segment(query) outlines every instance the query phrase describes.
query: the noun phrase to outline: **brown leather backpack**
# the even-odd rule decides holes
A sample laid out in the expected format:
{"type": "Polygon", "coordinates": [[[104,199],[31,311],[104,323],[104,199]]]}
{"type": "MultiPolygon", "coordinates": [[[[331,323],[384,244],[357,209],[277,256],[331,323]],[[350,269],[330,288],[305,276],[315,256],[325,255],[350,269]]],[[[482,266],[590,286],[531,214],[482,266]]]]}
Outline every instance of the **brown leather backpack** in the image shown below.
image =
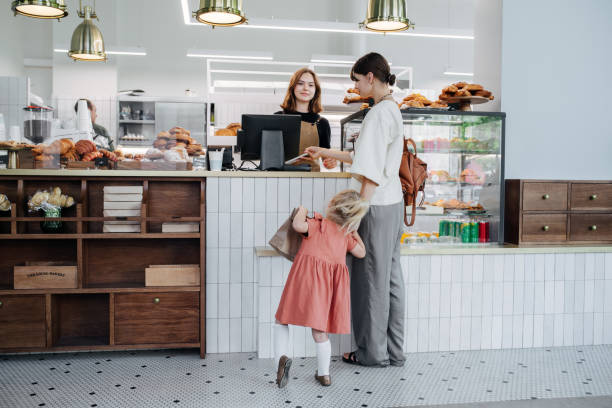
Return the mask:
{"type": "MultiPolygon", "coordinates": [[[[399,173],[402,189],[404,201],[405,211],[404,221],[406,226],[413,226],[415,221],[417,195],[419,191],[424,191],[425,184],[427,177],[427,164],[417,157],[417,151],[415,142],[411,139],[405,139],[401,163],[399,173]],[[410,223],[407,221],[406,206],[412,206],[412,214],[410,223]],[[408,148],[409,143],[413,146],[414,154],[408,148]]],[[[424,199],[424,194],[423,194],[419,205],[421,205],[424,199]]]]}

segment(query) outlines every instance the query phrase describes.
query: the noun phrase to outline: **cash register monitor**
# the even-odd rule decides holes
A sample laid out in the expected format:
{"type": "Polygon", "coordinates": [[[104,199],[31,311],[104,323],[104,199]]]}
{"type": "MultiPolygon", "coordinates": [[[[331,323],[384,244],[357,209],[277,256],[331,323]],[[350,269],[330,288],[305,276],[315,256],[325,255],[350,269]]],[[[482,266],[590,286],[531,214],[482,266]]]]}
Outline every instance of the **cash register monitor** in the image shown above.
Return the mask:
{"type": "Polygon", "coordinates": [[[245,161],[252,160],[260,160],[261,154],[262,130],[282,130],[284,150],[284,159],[289,160],[300,154],[299,150],[299,146],[301,127],[301,115],[270,115],[244,114],[242,117],[242,130],[238,134],[237,144],[241,152],[241,160],[245,161]]]}

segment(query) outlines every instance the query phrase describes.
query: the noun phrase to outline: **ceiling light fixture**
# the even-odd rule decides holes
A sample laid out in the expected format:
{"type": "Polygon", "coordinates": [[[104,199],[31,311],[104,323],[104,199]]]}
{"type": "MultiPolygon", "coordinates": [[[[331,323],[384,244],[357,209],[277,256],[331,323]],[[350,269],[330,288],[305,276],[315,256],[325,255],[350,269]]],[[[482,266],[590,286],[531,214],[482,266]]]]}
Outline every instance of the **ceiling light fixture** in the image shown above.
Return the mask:
{"type": "Polygon", "coordinates": [[[89,6],[82,7],[81,0],[79,0],[79,6],[78,15],[85,20],[77,26],[72,36],[70,51],[68,53],[73,60],[88,61],[106,61],[106,56],[103,37],[101,31],[92,23],[92,18],[97,18],[96,12],[89,6]]]}
{"type": "Polygon", "coordinates": [[[210,58],[233,59],[256,60],[273,60],[273,54],[269,52],[247,51],[213,50],[189,49],[187,52],[187,57],[200,58],[210,58]]]}
{"type": "Polygon", "coordinates": [[[450,76],[474,76],[474,73],[464,72],[458,72],[446,71],[442,74],[450,76]]]}
{"type": "Polygon", "coordinates": [[[20,14],[29,17],[43,19],[60,19],[68,15],[67,9],[64,3],[64,0],[17,0],[12,2],[12,9],[15,15],[20,14]]]}
{"type": "Polygon", "coordinates": [[[235,26],[245,23],[247,20],[243,12],[242,0],[200,0],[200,9],[192,14],[200,23],[212,25],[213,27],[218,26],[235,26]]]}
{"type": "Polygon", "coordinates": [[[365,21],[361,23],[366,29],[377,32],[394,32],[406,30],[410,28],[414,28],[414,24],[407,18],[406,9],[406,0],[369,0],[365,21]]]}

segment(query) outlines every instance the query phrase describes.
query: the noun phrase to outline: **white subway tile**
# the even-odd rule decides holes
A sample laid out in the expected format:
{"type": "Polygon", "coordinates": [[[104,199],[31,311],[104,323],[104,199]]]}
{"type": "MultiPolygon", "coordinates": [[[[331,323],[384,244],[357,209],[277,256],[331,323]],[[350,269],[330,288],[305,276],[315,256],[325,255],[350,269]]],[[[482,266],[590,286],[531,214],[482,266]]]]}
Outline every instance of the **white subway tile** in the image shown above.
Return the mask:
{"type": "Polygon", "coordinates": [[[418,319],[406,319],[405,340],[405,345],[404,350],[410,353],[417,352],[418,348],[418,319]]]}
{"type": "Polygon", "coordinates": [[[494,293],[493,286],[494,284],[490,282],[485,282],[483,285],[482,308],[482,316],[492,316],[493,312],[493,291],[494,293]]]}
{"type": "Polygon", "coordinates": [[[565,293],[565,281],[555,281],[554,284],[555,287],[554,292],[554,313],[561,314],[559,313],[564,313],[565,293]]]}
{"type": "Polygon", "coordinates": [[[483,283],[479,282],[474,282],[472,286],[471,303],[471,316],[478,317],[482,316],[483,289],[483,283]]]}
{"type": "Polygon", "coordinates": [[[518,281],[514,283],[513,293],[514,297],[513,302],[513,310],[512,314],[517,315],[523,315],[523,309],[525,304],[524,299],[524,281],[518,281]]]}
{"type": "Polygon", "coordinates": [[[515,267],[514,262],[514,255],[512,255],[506,254],[508,255],[504,255],[503,277],[503,281],[506,282],[510,282],[514,281],[514,271],[515,267]]]}
{"type": "Polygon", "coordinates": [[[472,282],[473,278],[473,256],[471,255],[465,255],[461,257],[462,259],[462,274],[461,281],[464,282],[472,282]]]}
{"type": "Polygon", "coordinates": [[[544,346],[544,315],[535,315],[533,318],[533,347],[539,348],[544,346]]]}
{"type": "Polygon", "coordinates": [[[206,319],[206,353],[219,353],[218,346],[218,319],[206,319]]]}
{"type": "Polygon", "coordinates": [[[242,283],[241,286],[241,317],[256,317],[255,310],[255,291],[256,285],[253,283],[242,283]]]}
{"type": "Polygon", "coordinates": [[[459,255],[452,255],[450,256],[451,268],[451,282],[453,283],[457,283],[461,282],[462,276],[462,265],[461,256],[459,255]]]}
{"type": "Polygon", "coordinates": [[[585,291],[585,282],[586,281],[582,280],[575,281],[574,304],[574,313],[583,313],[585,305],[585,297],[584,299],[585,291]]]}
{"type": "Polygon", "coordinates": [[[605,279],[608,280],[612,280],[612,253],[606,253],[605,256],[604,261],[605,275],[605,279]]]}
{"type": "Polygon", "coordinates": [[[468,317],[472,316],[472,308],[471,310],[472,302],[472,283],[465,282],[461,284],[461,317],[468,317]]]}
{"type": "Polygon", "coordinates": [[[544,314],[545,310],[545,286],[544,282],[536,281],[534,285],[534,314],[537,315],[544,314]]]}
{"type": "Polygon", "coordinates": [[[419,256],[418,269],[419,267],[419,283],[429,283],[431,280],[431,256],[419,256]]]}
{"type": "Polygon", "coordinates": [[[503,282],[503,298],[502,315],[512,315],[513,311],[514,291],[514,282],[503,282]]]}
{"type": "Polygon", "coordinates": [[[604,294],[604,313],[612,313],[612,280],[606,280],[604,284],[605,285],[604,294]]]}
{"type": "Polygon", "coordinates": [[[218,283],[229,283],[231,274],[230,259],[230,250],[227,248],[221,248],[217,251],[219,251],[219,256],[218,283]]]}
{"type": "Polygon", "coordinates": [[[226,353],[230,352],[230,319],[218,319],[218,351],[221,353],[226,353]]]}
{"type": "Polygon", "coordinates": [[[592,313],[585,313],[584,316],[584,345],[591,345],[593,344],[594,336],[594,314],[592,313]]]}
{"type": "Polygon", "coordinates": [[[206,283],[206,318],[209,319],[214,319],[218,318],[218,284],[210,284],[206,283]]]}
{"type": "Polygon", "coordinates": [[[428,344],[428,352],[437,352],[439,349],[439,339],[440,331],[439,318],[429,318],[428,321],[428,334],[427,338],[428,344]]]}
{"type": "Polygon", "coordinates": [[[605,277],[605,254],[603,253],[596,253],[598,254],[594,254],[595,259],[594,260],[594,269],[595,279],[598,280],[603,280],[605,277]]]}
{"type": "MultiPolygon", "coordinates": [[[[305,345],[305,355],[308,357],[315,357],[316,355],[316,345],[312,337],[312,336],[306,338],[305,345]]],[[[350,343],[349,345],[348,352],[349,352],[353,350],[354,349],[350,347],[350,343]]],[[[349,338],[349,343],[350,341],[350,336],[349,338]]]]}
{"type": "Polygon", "coordinates": [[[544,314],[544,328],[543,347],[552,347],[554,344],[554,320],[555,318],[554,314],[544,314]]]}
{"type": "Polygon", "coordinates": [[[460,320],[461,333],[460,350],[469,350],[471,347],[471,317],[462,317],[460,320]]]}
{"type": "Polygon", "coordinates": [[[242,283],[250,283],[255,282],[254,269],[254,259],[255,255],[252,247],[249,247],[242,250],[241,256],[242,260],[242,283]]]}
{"type": "Polygon", "coordinates": [[[572,254],[565,254],[564,260],[565,266],[565,280],[568,281],[574,281],[575,279],[576,271],[575,258],[575,254],[571,253],[572,254]]]}
{"type": "Polygon", "coordinates": [[[257,213],[265,213],[267,208],[266,195],[267,190],[266,189],[266,178],[256,178],[254,181],[254,211],[257,213]]]}
{"type": "Polygon", "coordinates": [[[440,317],[444,317],[446,318],[450,317],[451,309],[451,283],[441,283],[440,286],[440,317]]]}
{"type": "Polygon", "coordinates": [[[441,282],[444,283],[450,283],[451,281],[451,256],[449,255],[445,255],[441,256],[441,282]]]}
{"type": "Polygon", "coordinates": [[[472,277],[474,282],[482,282],[484,277],[483,275],[484,265],[484,259],[483,255],[473,255],[473,275],[472,277]]]}
{"type": "MultiPolygon", "coordinates": [[[[341,340],[340,343],[340,353],[337,355],[341,356],[345,353],[346,353],[350,352],[354,350],[351,343],[351,336],[350,334],[340,335],[341,340]]],[[[309,339],[307,336],[306,341],[308,345],[309,339]]],[[[310,357],[316,355],[314,354],[310,355],[306,354],[310,357]]],[[[313,341],[311,336],[310,335],[310,340],[313,341]]],[[[307,348],[307,352],[308,354],[308,346],[307,348]]]]}
{"type": "Polygon", "coordinates": [[[451,317],[450,322],[450,335],[449,350],[460,350],[461,346],[461,319],[458,317],[451,317]]]}
{"type": "Polygon", "coordinates": [[[298,327],[294,326],[293,329],[294,329],[293,344],[294,358],[300,357],[304,357],[306,354],[306,338],[307,336],[311,337],[310,329],[307,329],[303,327],[298,327]]]}
{"type": "Polygon", "coordinates": [[[554,257],[555,261],[554,274],[554,280],[557,281],[564,281],[565,279],[565,254],[555,254],[554,257]]]}
{"type": "Polygon", "coordinates": [[[274,357],[274,354],[272,338],[272,324],[268,323],[260,323],[258,326],[258,338],[257,342],[258,354],[258,358],[270,358],[274,357]]]}
{"type": "Polygon", "coordinates": [[[418,341],[417,352],[425,352],[429,351],[429,326],[428,328],[429,320],[426,318],[418,318],[418,341]]]}
{"type": "Polygon", "coordinates": [[[266,206],[265,213],[274,213],[278,211],[278,178],[266,178],[266,206]]]}
{"type": "Polygon", "coordinates": [[[564,281],[564,313],[573,314],[574,312],[574,293],[575,295],[574,281],[564,281]]]}
{"type": "Polygon", "coordinates": [[[291,212],[295,208],[296,208],[303,204],[301,200],[302,200],[302,187],[301,178],[289,178],[289,202],[288,211],[291,212]]]}
{"type": "Polygon", "coordinates": [[[276,213],[266,213],[266,228],[265,226],[266,232],[265,239],[266,245],[274,235],[277,231],[280,226],[279,223],[278,218],[278,214],[276,213]]]}
{"type": "Polygon", "coordinates": [[[519,282],[523,282],[525,279],[525,255],[519,254],[515,255],[514,256],[514,281],[519,282]]]}
{"type": "Polygon", "coordinates": [[[564,314],[554,314],[554,331],[553,346],[558,347],[563,346],[564,342],[564,314]]]}
{"type": "Polygon", "coordinates": [[[581,253],[579,253],[574,255],[575,261],[575,280],[584,280],[585,278],[585,254],[581,253]]]}
{"type": "Polygon", "coordinates": [[[470,324],[470,350],[479,350],[481,347],[482,325],[482,317],[472,317],[470,324]]]}
{"type": "Polygon", "coordinates": [[[461,316],[461,283],[451,283],[451,305],[450,314],[451,318],[461,316]]]}
{"type": "Polygon", "coordinates": [[[423,283],[419,283],[419,295],[418,318],[424,318],[428,317],[429,307],[429,284],[423,283]]]}
{"type": "Polygon", "coordinates": [[[243,211],[242,207],[243,201],[249,200],[252,198],[248,196],[243,197],[243,178],[231,178],[230,184],[231,192],[231,212],[241,212],[243,211]]]}
{"type": "Polygon", "coordinates": [[[270,296],[269,300],[270,304],[270,321],[273,322],[275,321],[275,316],[279,306],[281,297],[282,296],[283,288],[281,287],[272,287],[270,291],[270,296]]]}
{"type": "Polygon", "coordinates": [[[206,283],[218,283],[218,272],[219,268],[218,255],[219,250],[216,248],[206,248],[206,283]]]}
{"type": "Polygon", "coordinates": [[[255,337],[256,329],[256,318],[242,318],[241,321],[242,328],[241,333],[241,352],[253,352],[257,350],[256,341],[256,335],[255,337]]]}
{"type": "Polygon", "coordinates": [[[283,277],[284,267],[283,258],[279,257],[273,257],[271,263],[271,282],[272,286],[278,286],[283,287],[284,285],[283,277]]]}
{"type": "Polygon", "coordinates": [[[219,178],[219,212],[230,212],[231,206],[231,182],[230,178],[219,178]]]}
{"type": "Polygon", "coordinates": [[[431,283],[439,283],[441,280],[441,256],[433,255],[435,256],[431,256],[431,274],[430,279],[431,283]]]}
{"type": "Polygon", "coordinates": [[[525,254],[525,281],[529,281],[530,282],[534,281],[535,277],[535,255],[531,254],[527,254],[526,256],[525,254]]]}
{"type": "MultiPolygon", "coordinates": [[[[255,234],[254,221],[255,223],[254,213],[242,213],[242,229],[241,233],[242,237],[242,247],[245,248],[254,247],[255,234]]],[[[235,240],[235,237],[231,238],[235,240]]]]}
{"type": "Polygon", "coordinates": [[[429,287],[429,306],[428,317],[434,318],[438,318],[440,315],[440,284],[430,284],[429,287]]]}
{"type": "Polygon", "coordinates": [[[217,214],[208,214],[206,221],[206,245],[207,249],[210,248],[217,248],[219,245],[219,220],[217,214]]]}
{"type": "Polygon", "coordinates": [[[242,179],[242,186],[243,192],[242,190],[243,199],[241,204],[243,213],[251,213],[255,212],[255,197],[256,199],[255,190],[255,178],[246,177],[242,179]]]}
{"type": "Polygon", "coordinates": [[[573,329],[574,333],[573,337],[574,341],[574,345],[584,345],[584,314],[580,313],[573,313],[573,329]]]}
{"type": "Polygon", "coordinates": [[[406,306],[407,304],[406,318],[417,318],[419,315],[419,284],[408,284],[407,287],[406,306]]]}
{"type": "Polygon", "coordinates": [[[221,319],[230,318],[230,305],[231,301],[230,296],[230,285],[226,283],[218,284],[218,317],[221,319]]]}
{"type": "Polygon", "coordinates": [[[513,348],[513,316],[509,315],[504,315],[506,316],[502,316],[502,348],[513,348]]]}
{"type": "Polygon", "coordinates": [[[594,306],[595,280],[585,280],[585,284],[584,307],[584,313],[592,313],[595,311],[594,306]]]}
{"type": "Polygon", "coordinates": [[[574,333],[573,322],[574,324],[573,314],[563,314],[563,345],[567,347],[568,346],[574,346],[573,337],[573,331],[574,333]]]}
{"type": "Polygon", "coordinates": [[[551,281],[555,280],[555,254],[544,254],[545,280],[547,281],[551,281]]]}
{"type": "Polygon", "coordinates": [[[420,274],[418,266],[418,257],[416,256],[410,256],[408,259],[408,283],[417,283],[419,282],[420,274]]]}
{"type": "Polygon", "coordinates": [[[309,178],[301,178],[301,205],[308,209],[310,212],[314,210],[313,203],[313,180],[315,179],[309,178]]]}
{"type": "Polygon", "coordinates": [[[593,344],[596,345],[603,344],[604,328],[604,313],[594,313],[593,320],[593,328],[594,326],[593,335],[593,344]]]}
{"type": "Polygon", "coordinates": [[[503,339],[503,320],[502,316],[493,316],[492,321],[492,326],[491,349],[499,349],[502,347],[503,339]]]}
{"type": "Polygon", "coordinates": [[[230,293],[229,294],[229,300],[230,304],[229,306],[230,310],[229,315],[230,318],[238,318],[242,317],[242,283],[231,283],[229,286],[230,293]]]}
{"type": "Polygon", "coordinates": [[[493,316],[498,316],[503,314],[504,292],[504,282],[495,282],[493,285],[493,316]]]}
{"type": "Polygon", "coordinates": [[[494,276],[493,281],[496,282],[502,282],[504,279],[504,255],[493,255],[493,264],[494,276]]]}
{"type": "Polygon", "coordinates": [[[218,217],[219,219],[219,248],[230,248],[231,244],[231,217],[230,213],[219,213],[218,217]]]}
{"type": "Polygon", "coordinates": [[[483,276],[484,282],[494,282],[495,280],[495,259],[494,255],[483,255],[484,265],[483,276]]]}
{"type": "Polygon", "coordinates": [[[535,254],[534,257],[534,279],[536,282],[540,281],[544,281],[545,275],[545,255],[543,254],[535,254]]]}
{"type": "Polygon", "coordinates": [[[230,249],[230,283],[234,283],[234,284],[242,282],[242,249],[230,249]]]}
{"type": "Polygon", "coordinates": [[[555,309],[555,282],[551,280],[549,282],[548,280],[544,282],[544,287],[545,291],[544,295],[545,309],[544,314],[550,314],[554,313],[555,309]]]}
{"type": "Polygon", "coordinates": [[[320,178],[315,178],[317,179],[313,179],[313,210],[320,213],[323,213],[326,207],[325,196],[325,190],[324,179],[320,178]]]}
{"type": "MultiPolygon", "coordinates": [[[[4,105],[8,105],[10,101],[9,99],[10,97],[9,77],[5,76],[0,76],[0,104],[4,105]]],[[[6,116],[5,119],[5,123],[8,128],[8,122],[6,116]]]]}
{"type": "Polygon", "coordinates": [[[595,254],[591,253],[586,253],[585,255],[584,253],[585,265],[585,280],[593,280],[595,277],[595,254]]]}
{"type": "Polygon", "coordinates": [[[439,321],[440,321],[440,328],[439,347],[439,351],[450,351],[450,319],[445,317],[441,317],[439,321]]]}
{"type": "Polygon", "coordinates": [[[326,178],[328,179],[323,179],[325,180],[324,187],[324,202],[327,203],[332,199],[339,190],[338,191],[337,186],[336,179],[332,178],[326,178]]]}
{"type": "Polygon", "coordinates": [[[534,341],[534,319],[533,315],[525,315],[523,319],[523,331],[522,348],[528,348],[533,347],[534,341]]]}
{"type": "Polygon", "coordinates": [[[254,213],[254,246],[267,246],[268,242],[266,239],[266,213],[254,213]]]}
{"type": "Polygon", "coordinates": [[[291,210],[289,203],[290,195],[289,178],[278,178],[278,212],[282,212],[289,213],[291,210]]]}
{"type": "Polygon", "coordinates": [[[230,319],[230,352],[242,352],[242,319],[238,318],[230,319]]]}
{"type": "Polygon", "coordinates": [[[524,287],[524,301],[523,314],[528,315],[534,315],[534,306],[535,300],[534,296],[535,290],[535,283],[532,281],[526,281],[524,287]]]}
{"type": "Polygon", "coordinates": [[[612,344],[612,313],[607,313],[605,314],[604,315],[604,321],[603,328],[604,326],[603,343],[606,344],[612,344]]]}
{"type": "Polygon", "coordinates": [[[483,316],[481,322],[481,349],[485,350],[492,348],[492,316],[483,316]]]}
{"type": "Polygon", "coordinates": [[[206,209],[207,213],[214,213],[218,212],[219,206],[219,202],[218,198],[219,194],[219,187],[218,178],[206,178],[206,209]]]}
{"type": "Polygon", "coordinates": [[[259,286],[258,311],[258,319],[260,323],[272,323],[275,321],[270,318],[271,314],[271,302],[270,297],[272,288],[268,287],[263,287],[259,286]]]}

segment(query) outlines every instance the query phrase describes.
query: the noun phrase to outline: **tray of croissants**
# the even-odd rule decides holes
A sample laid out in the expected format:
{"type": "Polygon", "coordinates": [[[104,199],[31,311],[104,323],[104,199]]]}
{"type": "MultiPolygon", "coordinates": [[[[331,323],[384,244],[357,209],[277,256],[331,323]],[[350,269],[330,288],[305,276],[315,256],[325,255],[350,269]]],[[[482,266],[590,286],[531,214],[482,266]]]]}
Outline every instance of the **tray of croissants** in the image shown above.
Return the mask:
{"type": "Polygon", "coordinates": [[[464,82],[457,82],[444,88],[439,96],[440,100],[444,101],[450,104],[458,104],[463,103],[478,104],[485,103],[491,100],[494,100],[494,96],[491,91],[487,90],[480,84],[472,84],[464,82]]]}
{"type": "Polygon", "coordinates": [[[114,168],[114,163],[121,159],[121,152],[114,152],[104,149],[98,149],[92,141],[88,140],[80,140],[75,143],[70,139],[64,139],[57,140],[48,145],[44,144],[37,145],[31,149],[34,156],[36,168],[58,168],[62,167],[71,168],[114,168]],[[107,159],[105,160],[96,160],[98,159],[107,159]]]}
{"type": "Polygon", "coordinates": [[[448,109],[448,104],[444,101],[440,100],[432,101],[422,95],[418,93],[412,93],[404,98],[398,105],[402,110],[411,108],[432,109],[448,109]]]}

